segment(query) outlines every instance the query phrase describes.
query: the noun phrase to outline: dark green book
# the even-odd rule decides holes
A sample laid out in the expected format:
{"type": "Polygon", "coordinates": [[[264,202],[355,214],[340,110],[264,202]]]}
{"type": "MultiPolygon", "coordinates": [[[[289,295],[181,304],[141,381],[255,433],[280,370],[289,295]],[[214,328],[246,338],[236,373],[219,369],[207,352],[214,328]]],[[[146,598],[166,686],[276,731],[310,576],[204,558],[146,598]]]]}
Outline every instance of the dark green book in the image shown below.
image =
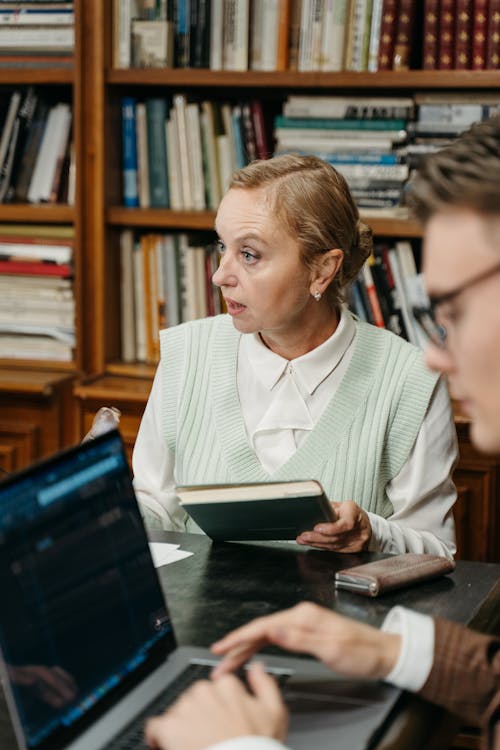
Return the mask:
{"type": "Polygon", "coordinates": [[[150,207],[155,208],[169,208],[168,166],[165,127],[167,116],[167,101],[162,98],[149,98],[145,100],[146,108],[146,115],[150,198],[150,207]]]}
{"type": "Polygon", "coordinates": [[[208,536],[217,541],[232,540],[293,540],[303,531],[312,530],[317,523],[335,521],[333,509],[320,483],[315,480],[296,480],[298,481],[224,485],[198,485],[177,487],[176,492],[182,507],[208,536]]]}

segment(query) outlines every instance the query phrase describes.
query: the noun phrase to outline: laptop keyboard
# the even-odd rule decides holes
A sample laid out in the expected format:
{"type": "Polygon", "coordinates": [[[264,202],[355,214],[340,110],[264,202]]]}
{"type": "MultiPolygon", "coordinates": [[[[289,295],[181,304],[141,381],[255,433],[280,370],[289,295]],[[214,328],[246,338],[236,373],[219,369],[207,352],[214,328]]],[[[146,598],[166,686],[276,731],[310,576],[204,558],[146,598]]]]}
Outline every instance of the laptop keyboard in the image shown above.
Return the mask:
{"type": "MultiPolygon", "coordinates": [[[[126,729],[107,745],[107,750],[144,750],[148,747],[144,740],[144,724],[148,718],[161,713],[179,697],[191,684],[200,679],[208,679],[214,665],[192,663],[187,666],[171,684],[151,703],[140,713],[126,729]]],[[[274,675],[281,687],[286,681],[289,674],[274,675]]],[[[245,670],[241,669],[238,674],[241,678],[245,679],[245,670]]]]}

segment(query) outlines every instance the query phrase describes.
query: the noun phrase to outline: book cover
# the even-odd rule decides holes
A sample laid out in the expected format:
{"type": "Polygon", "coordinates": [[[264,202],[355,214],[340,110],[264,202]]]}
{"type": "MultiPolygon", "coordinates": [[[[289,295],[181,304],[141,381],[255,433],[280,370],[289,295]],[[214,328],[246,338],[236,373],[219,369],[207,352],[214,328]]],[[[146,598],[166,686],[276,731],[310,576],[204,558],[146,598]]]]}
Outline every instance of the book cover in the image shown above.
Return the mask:
{"type": "Polygon", "coordinates": [[[23,260],[0,260],[0,273],[7,274],[37,275],[48,276],[56,276],[65,278],[72,276],[73,270],[70,264],[62,263],[57,263],[33,260],[23,260]]]}
{"type": "Polygon", "coordinates": [[[500,0],[489,0],[487,23],[486,67],[486,69],[496,69],[500,68],[500,0]]]}
{"type": "Polygon", "coordinates": [[[412,49],[412,44],[416,34],[416,23],[417,13],[416,0],[399,0],[399,7],[395,33],[392,70],[407,70],[411,67],[412,49]]]}
{"type": "Polygon", "coordinates": [[[382,16],[383,0],[373,0],[372,13],[368,46],[367,69],[370,72],[376,72],[378,69],[378,55],[379,51],[382,16]]]}
{"type": "Polygon", "coordinates": [[[161,97],[146,98],[146,117],[148,152],[150,202],[151,208],[169,208],[168,172],[165,128],[167,117],[167,104],[165,99],[161,97]]]}
{"type": "Polygon", "coordinates": [[[472,30],[473,8],[473,0],[456,0],[455,40],[454,53],[454,69],[461,70],[472,68],[472,30]]]}
{"type": "Polygon", "coordinates": [[[424,7],[423,35],[422,52],[422,68],[425,70],[435,70],[438,66],[438,50],[439,38],[440,0],[425,0],[424,7]]]}
{"type": "Polygon", "coordinates": [[[310,530],[318,523],[334,521],[333,510],[319,482],[312,480],[303,481],[230,485],[212,485],[177,487],[176,492],[181,505],[206,534],[216,541],[233,540],[293,540],[303,531],[310,530]]]}
{"type": "Polygon", "coordinates": [[[456,0],[440,0],[440,13],[439,26],[440,30],[439,43],[438,70],[449,70],[453,69],[454,61],[455,37],[455,26],[456,0]]]}
{"type": "Polygon", "coordinates": [[[488,9],[488,0],[475,0],[472,25],[472,56],[471,67],[475,70],[482,70],[486,68],[487,23],[488,9]]]}
{"type": "Polygon", "coordinates": [[[321,70],[326,71],[338,71],[342,70],[344,51],[344,43],[346,16],[347,0],[325,0],[324,15],[324,21],[322,30],[321,55],[321,70]]]}
{"type": "Polygon", "coordinates": [[[399,0],[383,0],[382,16],[378,57],[378,70],[391,70],[393,65],[394,47],[396,32],[396,27],[399,8],[399,0]]]}
{"type": "Polygon", "coordinates": [[[121,330],[121,357],[124,362],[133,362],[136,357],[135,326],[134,281],[133,257],[134,247],[134,236],[132,230],[126,229],[120,233],[120,306],[121,314],[120,318],[121,330]]]}
{"type": "Polygon", "coordinates": [[[335,587],[358,593],[367,596],[375,597],[381,594],[432,579],[454,571],[455,565],[454,561],[442,556],[419,553],[405,553],[407,554],[392,555],[383,559],[370,562],[335,572],[335,587]]]}
{"type": "Polygon", "coordinates": [[[135,207],[139,206],[137,179],[137,171],[138,167],[137,154],[137,135],[136,112],[136,99],[132,97],[122,97],[122,163],[123,185],[123,198],[124,206],[129,207],[135,207]]]}
{"type": "Polygon", "coordinates": [[[302,0],[291,0],[289,37],[289,54],[288,58],[289,62],[289,70],[298,71],[299,59],[300,37],[302,10],[302,0]]]}

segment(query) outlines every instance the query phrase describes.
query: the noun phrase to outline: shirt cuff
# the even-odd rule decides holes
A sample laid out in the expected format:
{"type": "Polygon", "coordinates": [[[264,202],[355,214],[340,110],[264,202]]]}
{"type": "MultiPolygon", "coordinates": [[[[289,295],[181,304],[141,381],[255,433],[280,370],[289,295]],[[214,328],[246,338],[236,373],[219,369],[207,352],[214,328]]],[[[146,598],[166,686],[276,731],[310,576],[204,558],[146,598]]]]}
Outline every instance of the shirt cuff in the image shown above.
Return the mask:
{"type": "Polygon", "coordinates": [[[244,737],[238,737],[221,742],[206,748],[205,750],[286,750],[285,746],[273,739],[260,736],[246,736],[244,737]]]}
{"type": "Polygon", "coordinates": [[[427,680],[432,667],[434,654],[434,620],[429,616],[397,606],[390,610],[382,626],[383,631],[401,635],[401,648],[396,664],[385,679],[398,687],[414,692],[419,692],[427,680]]]}

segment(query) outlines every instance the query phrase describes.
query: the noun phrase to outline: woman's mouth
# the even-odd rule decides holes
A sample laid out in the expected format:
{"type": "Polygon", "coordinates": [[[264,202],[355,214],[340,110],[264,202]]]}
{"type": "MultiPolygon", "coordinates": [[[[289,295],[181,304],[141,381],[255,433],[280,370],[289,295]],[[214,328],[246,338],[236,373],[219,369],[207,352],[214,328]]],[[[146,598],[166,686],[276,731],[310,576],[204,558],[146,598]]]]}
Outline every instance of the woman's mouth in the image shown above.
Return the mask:
{"type": "Polygon", "coordinates": [[[225,301],[228,313],[233,316],[237,315],[247,308],[246,306],[239,303],[227,297],[225,301]]]}

